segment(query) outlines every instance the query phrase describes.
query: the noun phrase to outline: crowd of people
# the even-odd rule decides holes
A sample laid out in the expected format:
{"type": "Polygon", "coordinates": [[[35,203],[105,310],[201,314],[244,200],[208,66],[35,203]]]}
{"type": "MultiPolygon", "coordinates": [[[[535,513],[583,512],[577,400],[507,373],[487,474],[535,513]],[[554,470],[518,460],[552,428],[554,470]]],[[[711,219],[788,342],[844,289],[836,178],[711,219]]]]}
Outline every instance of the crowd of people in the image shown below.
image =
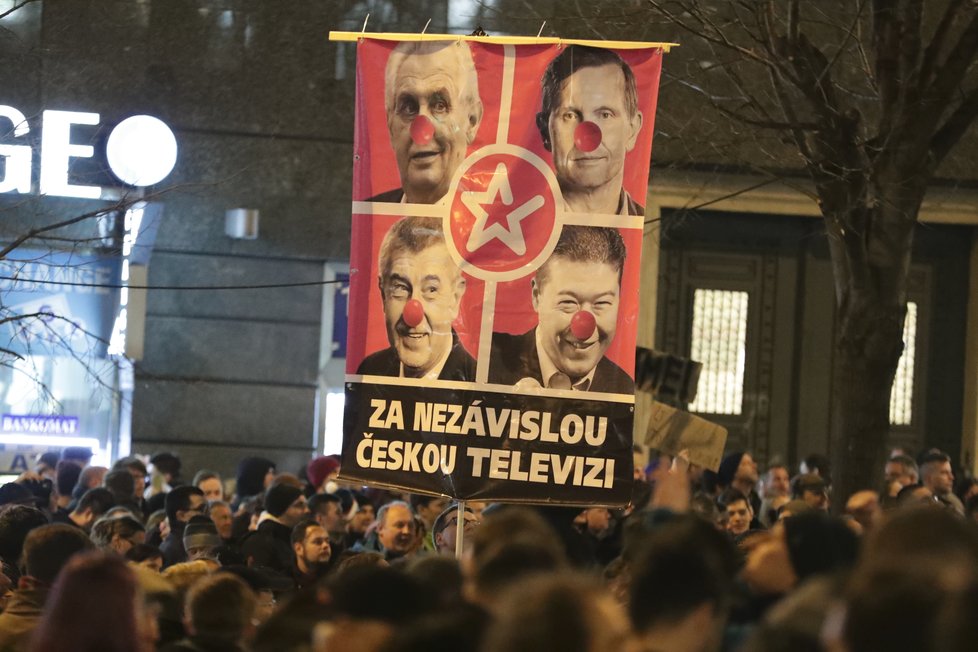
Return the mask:
{"type": "Polygon", "coordinates": [[[626,508],[503,505],[406,494],[337,481],[340,462],[335,456],[316,457],[297,475],[280,471],[271,459],[243,458],[233,479],[202,469],[184,481],[179,457],[171,453],[119,459],[111,469],[91,465],[89,451],[70,448],[40,457],[34,469],[0,488],[0,650],[146,651],[539,652],[815,652],[962,652],[975,649],[978,627],[978,482],[962,473],[957,484],[948,455],[932,449],[916,458],[897,450],[887,462],[881,490],[834,497],[828,460],[810,455],[795,469],[774,463],[761,474],[750,453],[727,454],[716,473],[690,466],[682,456],[671,458],[636,449],[633,499],[626,508]]]}

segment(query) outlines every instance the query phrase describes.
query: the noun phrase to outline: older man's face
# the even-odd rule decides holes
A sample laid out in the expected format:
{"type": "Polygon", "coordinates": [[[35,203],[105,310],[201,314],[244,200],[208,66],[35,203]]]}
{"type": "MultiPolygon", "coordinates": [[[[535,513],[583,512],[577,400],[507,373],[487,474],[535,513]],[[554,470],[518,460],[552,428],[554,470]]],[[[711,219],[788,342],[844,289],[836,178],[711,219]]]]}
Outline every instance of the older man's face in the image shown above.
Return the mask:
{"type": "Polygon", "coordinates": [[[389,131],[407,201],[418,203],[434,203],[447,193],[452,176],[465,157],[467,147],[474,139],[481,116],[481,111],[462,98],[467,79],[454,44],[432,53],[408,55],[403,61],[396,74],[393,91],[393,107],[388,116],[389,131]],[[434,135],[429,142],[415,142],[411,135],[411,124],[420,115],[430,120],[434,127],[434,135]]]}
{"type": "Polygon", "coordinates": [[[409,551],[414,541],[415,525],[412,513],[404,507],[399,505],[394,505],[386,510],[384,521],[378,525],[377,532],[378,538],[385,549],[398,553],[405,553],[409,551]]]}
{"type": "Polygon", "coordinates": [[[396,252],[391,262],[389,273],[380,282],[389,339],[404,367],[405,376],[421,377],[432,371],[452,346],[452,323],[457,316],[464,286],[459,277],[459,272],[443,242],[438,242],[417,253],[402,251],[396,252]],[[412,299],[419,301],[424,309],[424,320],[411,327],[403,318],[405,304],[412,299]]]}
{"type": "Polygon", "coordinates": [[[642,122],[641,113],[630,116],[626,106],[624,73],[616,64],[581,68],[568,77],[561,86],[559,104],[549,117],[549,128],[555,167],[561,186],[565,191],[580,192],[592,191],[611,183],[621,184],[625,155],[634,147],[642,122]],[[574,136],[576,127],[587,120],[600,126],[602,138],[599,147],[586,153],[577,149],[574,136]]]}
{"type": "Polygon", "coordinates": [[[618,271],[613,265],[597,262],[579,262],[556,256],[546,263],[547,270],[542,282],[534,279],[532,298],[539,320],[538,327],[544,350],[557,369],[574,381],[586,375],[597,366],[613,339],[616,330],[620,292],[618,271]],[[584,340],[577,339],[570,328],[572,317],[580,310],[590,311],[595,317],[596,327],[593,333],[584,340]]]}

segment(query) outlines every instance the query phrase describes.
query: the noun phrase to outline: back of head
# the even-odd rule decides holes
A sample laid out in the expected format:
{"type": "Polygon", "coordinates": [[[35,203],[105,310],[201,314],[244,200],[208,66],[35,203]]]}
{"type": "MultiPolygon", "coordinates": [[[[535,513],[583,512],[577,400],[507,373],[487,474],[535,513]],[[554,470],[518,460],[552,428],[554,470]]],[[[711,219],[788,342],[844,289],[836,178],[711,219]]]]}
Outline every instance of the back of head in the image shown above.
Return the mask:
{"type": "Polygon", "coordinates": [[[196,487],[188,485],[176,487],[166,494],[165,503],[165,510],[172,527],[177,521],[177,512],[189,510],[191,504],[191,495],[203,496],[202,491],[196,487]]]}
{"type": "Polygon", "coordinates": [[[73,462],[81,466],[89,464],[92,458],[93,454],[90,448],[69,446],[63,449],[61,455],[61,460],[73,462]]]}
{"type": "Polygon", "coordinates": [[[331,580],[327,586],[332,598],[332,604],[337,613],[356,620],[377,620],[392,624],[406,624],[435,609],[437,605],[418,581],[392,568],[376,566],[354,566],[346,569],[331,580]]]}
{"type": "Polygon", "coordinates": [[[969,571],[974,575],[978,575],[978,532],[974,526],[946,510],[927,505],[905,507],[891,512],[880,525],[866,537],[863,554],[865,561],[872,564],[885,563],[891,560],[908,564],[912,564],[922,560],[934,560],[942,564],[956,567],[959,572],[969,571]]]}
{"type": "Polygon", "coordinates": [[[245,457],[239,463],[236,476],[236,492],[239,499],[257,495],[263,493],[265,489],[264,482],[266,476],[269,471],[274,471],[275,463],[265,458],[253,457],[245,457]]]}
{"type": "Polygon", "coordinates": [[[20,558],[25,540],[29,533],[34,529],[47,524],[48,520],[43,513],[35,507],[24,505],[9,505],[0,509],[0,559],[15,566],[20,558]]]}
{"type": "Polygon", "coordinates": [[[35,631],[32,649],[37,652],[59,652],[63,650],[75,650],[83,652],[139,652],[149,649],[137,620],[137,610],[140,598],[139,585],[133,572],[122,558],[116,555],[101,553],[88,553],[78,555],[68,561],[53,588],[45,607],[45,611],[35,631]]]}
{"type": "Polygon", "coordinates": [[[174,478],[179,476],[182,464],[180,458],[176,454],[169,452],[161,452],[153,455],[150,459],[150,463],[159,474],[169,475],[174,478]]]}
{"type": "Polygon", "coordinates": [[[52,584],[61,570],[74,555],[95,548],[83,531],[75,527],[61,524],[51,524],[39,527],[31,531],[24,542],[23,563],[25,574],[45,584],[52,584]]]}
{"type": "Polygon", "coordinates": [[[814,575],[834,572],[850,568],[855,564],[859,550],[859,541],[855,533],[842,520],[819,511],[813,511],[792,516],[784,521],[785,539],[792,566],[798,578],[802,580],[814,575]]]}
{"type": "Polygon", "coordinates": [[[121,515],[113,517],[104,517],[94,522],[91,532],[92,543],[101,548],[108,548],[116,534],[122,539],[129,540],[138,533],[145,531],[144,525],[130,515],[121,515]]]}
{"type": "Polygon", "coordinates": [[[80,466],[70,461],[63,460],[58,462],[56,472],[56,488],[59,495],[64,496],[70,496],[77,483],[82,470],[80,466]]]}
{"type": "Polygon", "coordinates": [[[641,544],[629,543],[635,549],[632,571],[631,597],[629,607],[632,622],[636,631],[642,632],[660,623],[676,622],[703,604],[712,604],[714,613],[724,614],[728,606],[738,565],[738,554],[729,538],[702,519],[688,514],[659,525],[642,535],[635,533],[641,544]]]}
{"type": "Polygon", "coordinates": [[[94,518],[98,519],[116,505],[116,499],[112,492],[108,489],[103,487],[99,487],[86,491],[76,505],[75,510],[79,512],[83,512],[90,509],[94,518]]]}
{"type": "Polygon", "coordinates": [[[567,560],[563,545],[555,531],[539,514],[524,508],[508,507],[491,513],[474,532],[472,538],[472,551],[471,578],[479,595],[485,598],[494,596],[511,584],[533,574],[558,570],[567,566],[567,560]]]}
{"type": "Polygon", "coordinates": [[[215,641],[223,641],[229,644],[237,643],[241,640],[254,613],[257,601],[254,593],[243,580],[231,573],[218,573],[200,579],[192,585],[186,596],[186,610],[189,617],[193,635],[200,636],[215,641]]]}
{"type": "Polygon", "coordinates": [[[127,469],[110,471],[104,478],[103,483],[105,488],[112,492],[118,502],[133,498],[134,494],[134,478],[127,469]]]}
{"type": "MultiPolygon", "coordinates": [[[[588,579],[569,574],[535,576],[515,586],[502,595],[498,605],[496,622],[487,631],[483,652],[588,652],[593,650],[618,649],[599,645],[597,639],[600,634],[614,627],[614,623],[608,621],[598,607],[601,587],[588,579]]],[[[627,627],[623,617],[619,626],[627,627]]]]}

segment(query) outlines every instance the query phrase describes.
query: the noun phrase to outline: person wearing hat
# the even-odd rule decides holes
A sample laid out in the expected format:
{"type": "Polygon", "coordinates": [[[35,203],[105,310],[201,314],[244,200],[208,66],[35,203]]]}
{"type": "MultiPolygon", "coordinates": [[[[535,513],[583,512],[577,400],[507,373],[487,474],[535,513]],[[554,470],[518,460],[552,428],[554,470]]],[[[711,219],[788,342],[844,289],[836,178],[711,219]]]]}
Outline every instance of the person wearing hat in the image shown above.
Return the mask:
{"type": "Polygon", "coordinates": [[[301,490],[292,484],[274,484],[266,491],[264,504],[266,515],[255,532],[249,535],[242,543],[242,554],[250,565],[263,566],[286,576],[291,576],[294,559],[291,536],[293,528],[308,515],[306,499],[301,490]]]}
{"type": "Polygon", "coordinates": [[[235,499],[231,507],[236,511],[242,502],[247,499],[264,493],[274,480],[276,469],[276,464],[268,459],[256,457],[245,457],[239,463],[236,475],[235,499]]]}
{"type": "Polygon", "coordinates": [[[306,470],[306,475],[310,485],[315,493],[326,493],[333,494],[339,488],[335,481],[336,476],[340,473],[340,464],[338,456],[334,455],[316,457],[308,463],[306,470]]]}
{"type": "Polygon", "coordinates": [[[194,516],[185,526],[182,539],[189,561],[195,561],[199,559],[214,559],[218,548],[223,544],[213,520],[206,516],[194,516]]]}
{"type": "Polygon", "coordinates": [[[758,518],[762,504],[762,500],[755,490],[759,479],[758,466],[750,454],[742,451],[738,451],[729,454],[723,458],[717,472],[718,486],[722,489],[733,488],[747,496],[753,516],[751,527],[756,529],[762,527],[758,518]]]}
{"type": "Polygon", "coordinates": [[[829,510],[829,500],[827,486],[825,480],[817,474],[813,473],[808,473],[797,476],[792,483],[792,497],[796,500],[801,500],[816,510],[826,512],[829,510]]]}

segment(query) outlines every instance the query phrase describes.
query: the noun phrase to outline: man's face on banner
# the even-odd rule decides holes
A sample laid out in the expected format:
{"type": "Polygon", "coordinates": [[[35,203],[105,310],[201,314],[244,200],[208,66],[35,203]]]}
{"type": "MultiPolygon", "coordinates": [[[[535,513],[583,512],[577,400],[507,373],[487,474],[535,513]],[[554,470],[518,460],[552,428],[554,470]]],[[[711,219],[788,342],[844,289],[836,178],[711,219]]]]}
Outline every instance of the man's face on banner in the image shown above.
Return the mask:
{"type": "Polygon", "coordinates": [[[538,327],[545,351],[559,370],[575,380],[587,375],[600,361],[614,337],[617,323],[620,291],[618,270],[610,264],[597,262],[577,262],[558,256],[547,262],[544,277],[533,280],[532,300],[539,319],[538,327]],[[580,310],[589,311],[595,316],[596,330],[585,340],[578,340],[571,331],[571,319],[580,310]]]}
{"type": "Polygon", "coordinates": [[[406,56],[397,71],[392,91],[393,106],[388,115],[388,126],[403,188],[408,202],[418,203],[434,203],[447,193],[452,176],[466,155],[467,146],[473,141],[481,118],[481,108],[462,98],[466,80],[457,46],[452,45],[431,53],[413,54],[406,56]],[[422,138],[417,142],[412,138],[411,125],[420,115],[427,118],[434,127],[433,136],[426,143],[422,138]]]}
{"type": "Polygon", "coordinates": [[[405,368],[405,375],[419,377],[430,372],[452,346],[452,323],[458,315],[460,299],[464,291],[464,282],[444,243],[438,242],[416,253],[400,250],[393,254],[389,272],[380,282],[389,342],[396,350],[405,368]],[[409,326],[403,318],[405,304],[412,299],[419,301],[424,311],[424,318],[415,326],[409,326]]]}
{"type": "Polygon", "coordinates": [[[609,64],[581,68],[568,77],[561,86],[560,103],[548,119],[556,174],[562,188],[570,191],[583,192],[596,189],[610,183],[621,185],[625,155],[634,147],[642,122],[641,113],[630,117],[626,105],[625,82],[624,74],[618,66],[609,64]],[[597,124],[601,130],[601,141],[597,148],[588,152],[578,150],[575,146],[575,128],[585,120],[597,124]]]}

